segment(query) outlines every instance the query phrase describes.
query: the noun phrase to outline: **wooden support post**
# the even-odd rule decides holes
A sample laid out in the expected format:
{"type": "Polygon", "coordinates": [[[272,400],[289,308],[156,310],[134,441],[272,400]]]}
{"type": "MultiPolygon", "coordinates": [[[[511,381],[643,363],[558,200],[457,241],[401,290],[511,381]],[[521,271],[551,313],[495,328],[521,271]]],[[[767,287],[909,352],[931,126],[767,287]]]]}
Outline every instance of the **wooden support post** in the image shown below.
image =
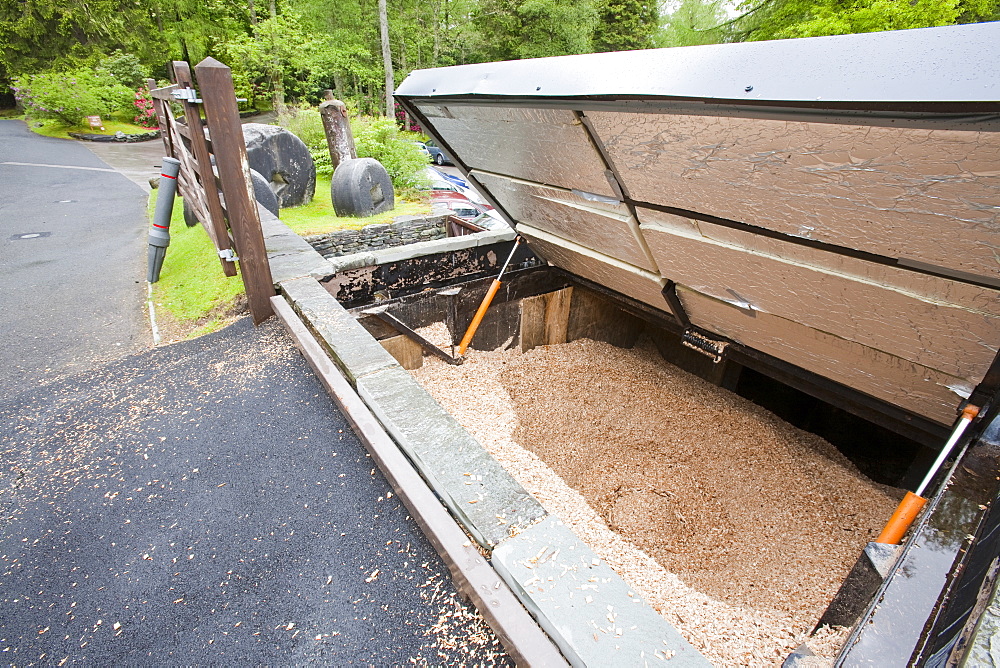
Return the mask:
{"type": "Polygon", "coordinates": [[[346,105],[341,101],[333,98],[333,91],[327,89],[324,93],[326,99],[318,106],[321,116],[332,163],[334,169],[343,162],[357,157],[354,141],[347,114],[346,105]]]}
{"type": "Polygon", "coordinates": [[[520,351],[525,352],[541,345],[553,345],[567,342],[567,333],[573,288],[569,287],[554,292],[522,299],[520,305],[521,320],[520,325],[520,351]]]}
{"type": "Polygon", "coordinates": [[[545,302],[545,295],[539,295],[523,298],[520,303],[520,331],[519,338],[521,353],[526,352],[544,344],[545,302]]]}
{"type": "MultiPolygon", "coordinates": [[[[199,107],[196,103],[186,100],[183,103],[185,123],[189,131],[189,138],[195,159],[195,173],[203,191],[209,220],[202,222],[217,249],[223,251],[232,248],[219,194],[199,107]]],[[[176,83],[182,88],[195,88],[189,65],[186,61],[173,61],[173,67],[176,83]]],[[[236,264],[220,255],[221,266],[226,276],[236,276],[236,264]]],[[[189,196],[182,189],[182,197],[189,196]]]]}
{"type": "Polygon", "coordinates": [[[567,339],[568,324],[573,288],[569,287],[545,295],[546,300],[544,330],[546,345],[566,343],[567,339]]]}
{"type": "Polygon", "coordinates": [[[209,56],[195,67],[206,116],[212,134],[211,139],[231,230],[239,259],[250,311],[256,325],[273,315],[270,299],[275,293],[263,237],[257,204],[252,195],[253,190],[230,68],[209,56]]]}
{"type": "Polygon", "coordinates": [[[423,351],[420,345],[403,334],[387,338],[378,341],[386,351],[406,370],[412,370],[421,368],[423,360],[423,351]]]}

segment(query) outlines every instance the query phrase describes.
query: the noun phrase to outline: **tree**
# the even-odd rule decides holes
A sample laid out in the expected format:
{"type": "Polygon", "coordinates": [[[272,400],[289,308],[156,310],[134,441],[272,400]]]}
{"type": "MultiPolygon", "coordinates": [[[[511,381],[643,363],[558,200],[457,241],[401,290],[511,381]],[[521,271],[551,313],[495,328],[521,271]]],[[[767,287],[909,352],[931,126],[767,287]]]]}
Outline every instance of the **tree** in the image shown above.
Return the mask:
{"type": "Polygon", "coordinates": [[[310,58],[315,46],[310,36],[303,31],[295,13],[276,13],[263,20],[258,20],[251,33],[235,36],[220,47],[224,60],[229,63],[233,71],[234,82],[244,90],[251,81],[265,81],[271,89],[274,109],[281,114],[285,109],[285,77],[289,75],[298,80],[308,78],[299,76],[309,70],[310,58]]]}
{"type": "Polygon", "coordinates": [[[592,38],[594,52],[617,51],[650,48],[654,46],[653,38],[658,28],[659,11],[655,0],[600,0],[596,8],[597,18],[592,38]]]}
{"type": "Polygon", "coordinates": [[[485,61],[530,58],[586,53],[592,52],[591,39],[597,19],[596,9],[592,0],[569,2],[565,0],[481,0],[473,14],[473,20],[479,40],[477,58],[485,61]]]}
{"type": "Polygon", "coordinates": [[[394,84],[394,77],[390,44],[389,41],[389,31],[386,0],[378,0],[380,37],[381,49],[385,80],[385,116],[389,118],[394,118],[394,106],[393,102],[394,84]]]}
{"type": "Polygon", "coordinates": [[[736,41],[760,40],[847,34],[951,25],[961,22],[971,22],[997,17],[999,0],[745,0],[739,7],[744,13],[731,23],[729,40],[736,41]]]}
{"type": "Polygon", "coordinates": [[[129,0],[94,0],[84,3],[73,0],[0,0],[0,85],[6,85],[13,76],[51,69],[66,69],[94,63],[100,56],[117,48],[140,55],[158,51],[156,36],[146,40],[146,36],[156,34],[145,8],[129,0]]]}
{"type": "Polygon", "coordinates": [[[679,6],[663,18],[661,29],[655,38],[656,46],[663,47],[687,46],[719,43],[723,41],[724,33],[718,26],[724,22],[726,18],[718,0],[682,0],[679,6]]]}

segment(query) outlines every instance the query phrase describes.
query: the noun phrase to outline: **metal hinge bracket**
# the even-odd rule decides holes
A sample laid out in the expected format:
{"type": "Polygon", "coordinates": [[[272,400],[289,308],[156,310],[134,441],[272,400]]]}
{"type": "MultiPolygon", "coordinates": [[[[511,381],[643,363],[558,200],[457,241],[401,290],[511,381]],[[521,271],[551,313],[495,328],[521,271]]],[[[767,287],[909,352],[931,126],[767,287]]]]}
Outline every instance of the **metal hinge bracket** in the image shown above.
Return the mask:
{"type": "Polygon", "coordinates": [[[182,88],[171,91],[171,96],[175,99],[192,103],[200,103],[203,101],[198,97],[196,89],[190,88],[182,88]]]}

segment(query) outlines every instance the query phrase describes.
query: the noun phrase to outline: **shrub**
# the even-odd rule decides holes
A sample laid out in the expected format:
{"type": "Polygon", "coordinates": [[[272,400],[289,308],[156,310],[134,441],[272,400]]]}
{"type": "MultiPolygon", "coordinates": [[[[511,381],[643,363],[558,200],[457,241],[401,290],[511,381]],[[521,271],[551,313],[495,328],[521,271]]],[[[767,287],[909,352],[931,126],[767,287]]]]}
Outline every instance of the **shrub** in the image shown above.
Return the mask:
{"type": "Polygon", "coordinates": [[[133,119],[134,123],[140,126],[148,128],[153,128],[158,127],[158,120],[155,112],[155,108],[148,87],[144,86],[135,91],[133,106],[135,107],[136,113],[133,119]]]}
{"type": "Polygon", "coordinates": [[[148,72],[135,55],[122,52],[121,50],[116,50],[111,54],[105,57],[101,62],[101,69],[107,71],[115,81],[133,90],[137,89],[144,85],[148,72]]]}
{"type": "Polygon", "coordinates": [[[415,144],[402,134],[393,119],[378,117],[356,118],[352,124],[358,157],[372,157],[381,162],[389,174],[397,191],[417,189],[422,183],[421,171],[428,165],[428,159],[415,144]]]}
{"type": "MultiPolygon", "coordinates": [[[[397,191],[410,191],[422,184],[421,170],[428,165],[428,159],[411,140],[402,134],[393,120],[379,117],[352,117],[351,125],[358,157],[371,157],[377,159],[387,170],[397,191]]],[[[308,147],[316,165],[317,174],[329,176],[333,170],[321,117],[318,109],[307,107],[290,107],[288,112],[278,117],[277,124],[287,129],[300,138],[308,147]]]]}
{"type": "Polygon", "coordinates": [[[330,176],[333,172],[332,163],[326,140],[321,117],[318,110],[307,106],[300,107],[289,107],[285,113],[278,115],[277,124],[293,133],[307,146],[314,161],[318,175],[330,176]]]}
{"type": "Polygon", "coordinates": [[[15,78],[11,87],[17,100],[22,104],[27,116],[34,118],[54,118],[69,126],[79,125],[85,116],[92,115],[110,116],[128,110],[134,99],[133,91],[115,80],[106,70],[81,69],[76,71],[58,72],[44,72],[15,78]]]}

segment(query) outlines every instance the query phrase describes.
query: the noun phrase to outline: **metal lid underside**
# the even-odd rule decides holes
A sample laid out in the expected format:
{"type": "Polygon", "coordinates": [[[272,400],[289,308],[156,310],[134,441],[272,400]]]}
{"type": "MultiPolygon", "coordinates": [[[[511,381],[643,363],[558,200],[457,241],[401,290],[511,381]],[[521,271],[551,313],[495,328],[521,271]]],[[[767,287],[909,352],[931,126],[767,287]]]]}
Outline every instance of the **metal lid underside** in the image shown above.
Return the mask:
{"type": "Polygon", "coordinates": [[[815,38],[593,54],[469,65],[413,71],[395,93],[404,97],[481,96],[653,96],[742,101],[796,101],[957,102],[1000,100],[1000,22],[815,38]]]}
{"type": "Polygon", "coordinates": [[[941,424],[952,422],[956,406],[981,382],[1000,344],[1000,168],[1000,22],[860,35],[599,54],[473,65],[413,72],[398,90],[399,99],[538,253],[557,266],[667,313],[683,307],[679,319],[941,424]]]}

